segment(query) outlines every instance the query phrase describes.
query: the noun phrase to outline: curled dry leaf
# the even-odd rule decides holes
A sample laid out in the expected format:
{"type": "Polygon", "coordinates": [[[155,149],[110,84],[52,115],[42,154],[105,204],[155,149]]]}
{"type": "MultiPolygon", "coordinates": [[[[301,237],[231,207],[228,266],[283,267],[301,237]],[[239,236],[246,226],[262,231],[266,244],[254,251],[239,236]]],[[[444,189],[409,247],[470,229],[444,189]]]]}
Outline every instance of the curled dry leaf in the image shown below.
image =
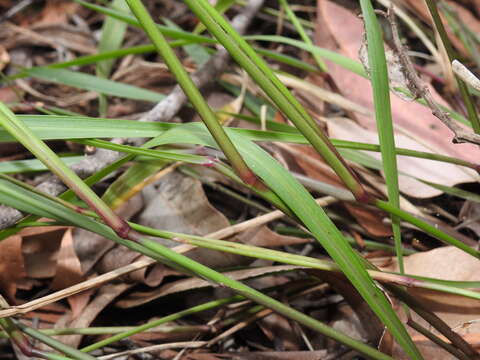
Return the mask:
{"type": "MultiPolygon", "coordinates": [[[[434,152],[476,162],[480,154],[478,147],[470,144],[455,144],[451,142],[453,135],[448,128],[432,115],[430,109],[415,102],[407,102],[392,95],[391,100],[396,139],[400,134],[409,140],[407,147],[414,150],[434,152]]],[[[320,0],[318,8],[319,14],[316,30],[317,45],[340,53],[353,59],[357,59],[358,51],[362,43],[363,24],[357,16],[344,8],[326,0],[320,0]],[[330,33],[329,39],[324,37],[330,33]]],[[[370,81],[352,73],[337,65],[329,63],[329,73],[333,77],[344,96],[368,108],[373,109],[372,91],[370,81]]],[[[448,183],[446,182],[443,169],[438,167],[438,162],[408,158],[402,161],[399,166],[401,171],[411,173],[410,165],[412,161],[415,168],[421,167],[424,173],[438,174],[429,181],[449,186],[466,182],[473,182],[478,180],[478,175],[471,171],[460,167],[454,166],[448,170],[448,183]]],[[[419,187],[417,182],[404,179],[400,185],[401,191],[413,197],[429,197],[439,193],[419,187]]],[[[376,131],[375,118],[357,114],[358,123],[362,127],[372,132],[376,131]]],[[[434,99],[442,105],[446,105],[442,98],[436,93],[434,89],[430,88],[434,99]]],[[[351,131],[348,135],[348,140],[356,141],[364,138],[357,138],[357,131],[351,131]]]]}

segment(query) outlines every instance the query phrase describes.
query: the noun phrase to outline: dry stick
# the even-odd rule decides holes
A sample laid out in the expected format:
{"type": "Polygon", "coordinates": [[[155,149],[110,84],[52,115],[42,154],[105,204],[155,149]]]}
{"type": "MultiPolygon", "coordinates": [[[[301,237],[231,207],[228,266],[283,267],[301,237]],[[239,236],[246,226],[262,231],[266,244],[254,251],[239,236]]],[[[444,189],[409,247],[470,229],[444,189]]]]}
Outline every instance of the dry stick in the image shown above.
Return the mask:
{"type": "Polygon", "coordinates": [[[408,55],[406,49],[400,41],[395,15],[393,11],[393,4],[389,9],[387,14],[380,12],[386,17],[390,24],[392,32],[393,45],[401,63],[404,68],[404,73],[408,81],[407,86],[416,98],[422,97],[431,109],[434,116],[435,116],[454,133],[453,143],[462,143],[466,142],[480,145],[480,135],[474,133],[466,130],[462,127],[454,120],[451,119],[448,114],[441,109],[434,100],[428,88],[420,78],[417,73],[408,55]]]}
{"type": "MultiPolygon", "coordinates": [[[[160,102],[150,111],[138,121],[159,122],[165,122],[170,121],[187,102],[187,99],[180,87],[176,85],[169,95],[160,102]]],[[[200,89],[214,82],[225,69],[229,63],[230,57],[227,51],[222,47],[209,61],[193,74],[192,78],[195,83],[200,89]]],[[[80,162],[71,167],[81,178],[85,178],[99,171],[119,159],[124,154],[117,152],[100,148],[92,155],[88,156],[80,162]]],[[[244,10],[232,19],[232,25],[240,34],[244,33],[258,11],[263,4],[264,0],[250,0],[244,10]]],[[[23,217],[22,213],[16,209],[2,205],[0,205],[0,230],[13,225],[23,217]]],[[[52,175],[50,178],[40,184],[37,189],[51,195],[56,196],[65,191],[67,189],[57,177],[52,175]]],[[[121,144],[127,141],[124,139],[113,139],[112,142],[121,144]]],[[[134,142],[139,146],[144,140],[134,142]]]]}

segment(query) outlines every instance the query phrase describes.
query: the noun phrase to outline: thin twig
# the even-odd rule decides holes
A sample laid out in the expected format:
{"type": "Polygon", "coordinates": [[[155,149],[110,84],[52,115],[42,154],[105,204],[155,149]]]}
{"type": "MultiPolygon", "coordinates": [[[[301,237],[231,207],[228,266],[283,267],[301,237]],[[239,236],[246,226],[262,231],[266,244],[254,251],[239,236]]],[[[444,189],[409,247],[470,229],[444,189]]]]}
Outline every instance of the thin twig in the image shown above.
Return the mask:
{"type": "Polygon", "coordinates": [[[404,73],[408,81],[407,85],[409,89],[416,98],[423,98],[431,109],[433,114],[454,133],[453,143],[464,143],[466,142],[480,145],[480,135],[474,133],[466,130],[455,121],[451,119],[447,113],[442,110],[434,100],[428,88],[418,75],[407,53],[407,49],[403,45],[400,40],[395,16],[392,5],[389,9],[387,14],[383,13],[389,22],[392,30],[393,45],[401,63],[405,69],[404,73]]]}
{"type": "MultiPolygon", "coordinates": [[[[165,98],[144,116],[138,121],[161,122],[169,122],[188,101],[178,84],[166,98],[165,98]]],[[[99,148],[94,154],[88,156],[80,162],[71,167],[81,178],[85,178],[99,171],[119,159],[124,154],[113,151],[99,148]]],[[[230,57],[227,51],[222,48],[204,65],[191,76],[197,86],[202,88],[214,82],[225,69],[229,63],[230,57]]],[[[244,10],[232,20],[232,26],[240,33],[244,33],[257,12],[263,4],[264,0],[250,0],[244,10]]],[[[0,230],[13,225],[23,217],[21,212],[13,208],[2,205],[0,205],[0,230]]],[[[51,176],[37,187],[39,190],[51,195],[56,196],[67,189],[56,176],[51,176]]],[[[123,139],[113,139],[112,142],[123,144],[127,140],[123,139]]],[[[141,145],[141,142],[135,145],[141,145]]]]}

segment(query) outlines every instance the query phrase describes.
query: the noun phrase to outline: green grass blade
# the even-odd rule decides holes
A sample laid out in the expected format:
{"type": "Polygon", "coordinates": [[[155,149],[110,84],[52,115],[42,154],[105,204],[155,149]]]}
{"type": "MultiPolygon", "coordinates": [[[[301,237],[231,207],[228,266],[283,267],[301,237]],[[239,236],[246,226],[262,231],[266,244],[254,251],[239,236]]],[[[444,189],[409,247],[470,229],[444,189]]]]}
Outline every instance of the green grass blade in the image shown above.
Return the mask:
{"type": "MultiPolygon", "coordinates": [[[[48,170],[46,166],[43,163],[36,159],[31,159],[27,160],[16,160],[10,161],[0,162],[0,174],[16,174],[30,172],[35,172],[48,170]]],[[[84,159],[84,156],[68,156],[60,158],[66,165],[70,166],[84,159]]]]}
{"type": "MultiPolygon", "coordinates": [[[[398,173],[395,148],[395,143],[392,118],[388,74],[382,32],[378,22],[372,5],[370,0],[360,0],[367,38],[368,48],[368,60],[370,71],[373,94],[375,113],[377,127],[385,177],[389,202],[394,206],[400,208],[400,197],[398,179],[398,173]]],[[[393,235],[400,272],[404,273],[404,268],[400,224],[400,220],[395,216],[391,216],[393,235]]]]}
{"type": "MultiPolygon", "coordinates": [[[[314,45],[310,38],[306,33],[301,23],[297,17],[288,4],[287,0],[279,0],[280,3],[292,23],[302,39],[305,43],[311,46],[314,45]]],[[[313,56],[317,65],[322,72],[327,72],[328,70],[326,65],[318,54],[313,54],[313,56]]]]}
{"type": "MultiPolygon", "coordinates": [[[[155,137],[172,128],[186,126],[182,124],[137,122],[129,120],[96,118],[81,116],[41,115],[17,115],[41,140],[70,139],[108,138],[113,137],[155,137]]],[[[233,131],[242,135],[253,141],[266,141],[285,142],[301,144],[308,144],[307,140],[292,127],[288,127],[284,124],[279,124],[278,131],[264,131],[232,128],[233,131]]],[[[478,171],[479,165],[459,159],[443,155],[401,148],[395,148],[396,154],[450,163],[471,168],[478,171]]],[[[332,143],[339,149],[352,149],[376,152],[380,151],[379,145],[331,139],[332,143]]],[[[16,141],[13,137],[3,129],[0,129],[0,142],[16,141]]]]}
{"type": "Polygon", "coordinates": [[[35,67],[37,68],[25,69],[25,74],[47,81],[68,85],[77,88],[109,95],[138,100],[153,102],[160,102],[165,96],[165,95],[131,85],[125,84],[84,73],[71,71],[64,69],[54,69],[46,67],[35,67]]]}
{"type": "MultiPolygon", "coordinates": [[[[100,40],[98,46],[99,52],[107,52],[116,50],[120,48],[123,41],[127,26],[127,24],[111,17],[107,17],[104,22],[102,27],[100,40]]],[[[97,63],[95,68],[97,77],[104,78],[109,78],[114,63],[114,59],[108,59],[97,63]]],[[[107,99],[105,94],[99,94],[99,112],[100,116],[105,116],[107,112],[107,99]]],[[[122,11],[128,10],[128,8],[123,0],[112,0],[111,5],[112,8],[117,8],[122,11]]]]}

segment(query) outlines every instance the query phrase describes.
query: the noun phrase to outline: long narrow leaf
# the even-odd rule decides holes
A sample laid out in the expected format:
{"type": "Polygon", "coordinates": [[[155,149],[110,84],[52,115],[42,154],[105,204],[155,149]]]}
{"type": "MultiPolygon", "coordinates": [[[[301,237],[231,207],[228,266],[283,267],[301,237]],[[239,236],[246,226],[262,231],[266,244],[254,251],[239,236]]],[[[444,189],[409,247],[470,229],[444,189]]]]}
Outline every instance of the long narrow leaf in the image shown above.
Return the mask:
{"type": "MultiPolygon", "coordinates": [[[[390,98],[389,83],[382,31],[379,25],[370,0],[360,0],[362,10],[367,38],[368,46],[368,60],[372,86],[376,120],[387,188],[388,198],[392,205],[396,207],[400,207],[400,197],[398,179],[398,173],[395,149],[395,145],[390,98]]],[[[395,216],[391,216],[393,235],[400,272],[404,272],[400,224],[400,219],[395,216]]]]}

